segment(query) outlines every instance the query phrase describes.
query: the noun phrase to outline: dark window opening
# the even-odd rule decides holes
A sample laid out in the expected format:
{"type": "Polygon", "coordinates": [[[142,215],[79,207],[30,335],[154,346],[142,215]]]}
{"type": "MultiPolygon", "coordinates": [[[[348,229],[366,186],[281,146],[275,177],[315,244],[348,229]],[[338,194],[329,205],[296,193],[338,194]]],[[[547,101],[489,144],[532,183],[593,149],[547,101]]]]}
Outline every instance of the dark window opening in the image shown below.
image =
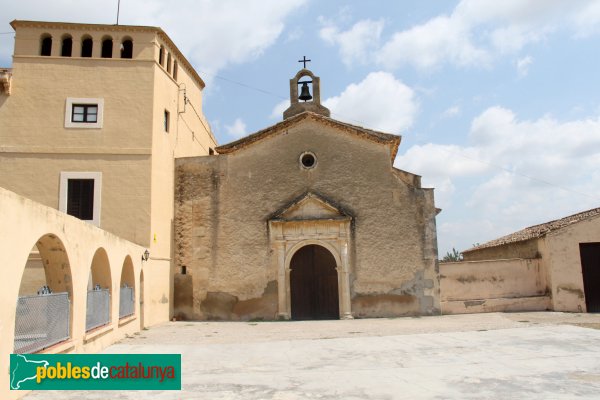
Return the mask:
{"type": "Polygon", "coordinates": [[[87,38],[82,41],[81,53],[81,57],[92,57],[93,41],[91,38],[87,38]]]}
{"type": "Polygon", "coordinates": [[[63,39],[62,43],[61,56],[64,57],[71,57],[72,53],[72,38],[68,37],[63,39]]]}
{"type": "Polygon", "coordinates": [[[187,268],[184,264],[181,268],[181,273],[182,275],[186,275],[187,271],[187,268]]]}
{"type": "Polygon", "coordinates": [[[93,220],[94,194],[94,179],[68,179],[67,200],[67,214],[68,214],[83,220],[93,220]]]}
{"type": "Polygon", "coordinates": [[[170,115],[169,111],[165,110],[164,113],[164,122],[163,120],[164,126],[164,130],[165,132],[169,132],[170,122],[170,115]]]}
{"type": "Polygon", "coordinates": [[[178,72],[178,64],[176,60],[175,59],[173,66],[173,79],[176,80],[177,80],[178,72]]]}
{"type": "Polygon", "coordinates": [[[160,47],[159,56],[159,63],[162,67],[164,63],[164,51],[165,51],[163,46],[160,47]]]}
{"type": "Polygon", "coordinates": [[[104,58],[112,58],[112,55],[113,43],[112,39],[104,39],[102,43],[101,57],[104,58]]]}
{"type": "Polygon", "coordinates": [[[97,123],[98,115],[98,104],[72,104],[72,110],[71,121],[79,123],[97,123]]]}
{"type": "Polygon", "coordinates": [[[52,42],[52,38],[48,36],[43,38],[42,37],[41,45],[41,49],[40,54],[43,56],[51,56],[52,42]]]}
{"type": "Polygon", "coordinates": [[[167,58],[167,63],[166,68],[168,73],[169,72],[170,74],[171,70],[171,53],[168,53],[167,58]]]}
{"type": "Polygon", "coordinates": [[[316,160],[314,155],[309,153],[305,153],[307,154],[303,154],[301,158],[301,162],[304,168],[311,168],[315,166],[316,160]]]}
{"type": "Polygon", "coordinates": [[[133,45],[131,40],[126,40],[122,42],[121,54],[121,58],[125,58],[130,59],[132,58],[133,45]]]}
{"type": "Polygon", "coordinates": [[[209,155],[214,155],[215,153],[213,149],[214,148],[209,148],[209,155]]]}

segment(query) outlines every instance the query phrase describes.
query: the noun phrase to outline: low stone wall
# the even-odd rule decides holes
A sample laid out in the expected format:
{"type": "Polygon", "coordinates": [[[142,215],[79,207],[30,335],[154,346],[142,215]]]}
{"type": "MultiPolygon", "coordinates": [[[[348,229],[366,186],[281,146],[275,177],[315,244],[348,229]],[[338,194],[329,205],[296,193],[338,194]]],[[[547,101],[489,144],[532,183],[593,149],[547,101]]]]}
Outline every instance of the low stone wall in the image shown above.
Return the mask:
{"type": "Polygon", "coordinates": [[[449,263],[440,263],[441,314],[477,313],[482,312],[515,311],[536,311],[549,309],[551,305],[544,273],[539,259],[505,259],[499,260],[468,261],[449,263]]]}

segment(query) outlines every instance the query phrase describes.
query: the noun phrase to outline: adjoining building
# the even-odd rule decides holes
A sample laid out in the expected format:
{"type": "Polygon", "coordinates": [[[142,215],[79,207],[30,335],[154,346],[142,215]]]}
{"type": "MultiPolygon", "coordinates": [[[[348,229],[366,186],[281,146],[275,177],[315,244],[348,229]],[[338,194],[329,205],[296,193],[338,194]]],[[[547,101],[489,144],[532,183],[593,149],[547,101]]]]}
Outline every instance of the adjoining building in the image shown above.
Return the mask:
{"type": "Polygon", "coordinates": [[[467,312],[549,310],[575,312],[600,312],[600,208],[595,208],[559,219],[530,227],[463,251],[464,262],[440,264],[440,273],[442,296],[442,312],[447,313],[460,313],[467,312]]]}
{"type": "MultiPolygon", "coordinates": [[[[208,155],[214,151],[216,141],[202,112],[202,93],[205,83],[164,31],[156,27],[25,21],[15,20],[11,24],[15,31],[15,44],[12,69],[0,70],[0,186],[33,200],[84,220],[120,237],[148,248],[153,268],[165,272],[168,284],[162,290],[164,301],[156,304],[148,322],[167,320],[172,312],[172,291],[169,287],[173,255],[174,163],[177,157],[208,155]]],[[[41,268],[33,248],[30,266],[41,268]]],[[[31,284],[29,290],[37,289],[31,284]]]]}
{"type": "Polygon", "coordinates": [[[320,80],[310,71],[302,68],[290,82],[290,108],[284,112],[283,121],[234,142],[218,147],[216,156],[180,158],[176,163],[175,233],[177,240],[175,259],[178,269],[175,278],[175,314],[178,318],[237,320],[260,319],[326,319],[440,314],[435,217],[439,211],[434,204],[433,189],[422,188],[419,176],[394,168],[393,163],[401,138],[334,120],[320,101],[320,80]]]}

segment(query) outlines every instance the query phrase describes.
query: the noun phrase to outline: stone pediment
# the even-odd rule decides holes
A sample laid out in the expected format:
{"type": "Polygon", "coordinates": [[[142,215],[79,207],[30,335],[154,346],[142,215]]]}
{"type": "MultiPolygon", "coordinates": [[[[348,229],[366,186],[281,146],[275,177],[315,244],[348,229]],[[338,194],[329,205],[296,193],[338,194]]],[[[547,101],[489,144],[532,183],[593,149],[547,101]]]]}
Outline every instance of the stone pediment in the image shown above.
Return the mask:
{"type": "Polygon", "coordinates": [[[280,211],[275,214],[271,219],[274,220],[304,220],[327,219],[350,219],[351,217],[331,202],[318,195],[309,192],[293,201],[293,202],[287,205],[280,211]]]}
{"type": "Polygon", "coordinates": [[[382,144],[389,147],[392,164],[393,163],[401,140],[401,136],[380,132],[342,122],[310,111],[306,111],[288,118],[283,121],[257,132],[228,144],[222,145],[216,148],[217,154],[230,154],[239,151],[276,135],[287,134],[289,129],[306,121],[312,121],[325,126],[329,126],[336,129],[340,132],[358,138],[382,144]]]}

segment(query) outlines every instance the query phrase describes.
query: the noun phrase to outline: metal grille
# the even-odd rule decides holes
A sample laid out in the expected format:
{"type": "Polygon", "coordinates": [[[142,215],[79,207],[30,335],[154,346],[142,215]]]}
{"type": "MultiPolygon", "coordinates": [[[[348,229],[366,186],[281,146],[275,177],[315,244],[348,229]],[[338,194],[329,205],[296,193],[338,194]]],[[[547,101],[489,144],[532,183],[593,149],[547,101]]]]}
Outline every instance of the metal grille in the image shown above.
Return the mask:
{"type": "Polygon", "coordinates": [[[35,296],[23,296],[18,298],[16,310],[14,350],[15,353],[32,353],[51,346],[67,339],[70,337],[70,304],[68,293],[57,293],[53,294],[46,294],[35,296]]]}
{"type": "Polygon", "coordinates": [[[95,328],[109,323],[110,319],[110,294],[108,289],[96,290],[87,291],[87,301],[86,324],[86,331],[88,331],[95,328]]]}
{"type": "Polygon", "coordinates": [[[120,290],[119,319],[134,314],[134,291],[132,287],[122,287],[120,290]]]}

